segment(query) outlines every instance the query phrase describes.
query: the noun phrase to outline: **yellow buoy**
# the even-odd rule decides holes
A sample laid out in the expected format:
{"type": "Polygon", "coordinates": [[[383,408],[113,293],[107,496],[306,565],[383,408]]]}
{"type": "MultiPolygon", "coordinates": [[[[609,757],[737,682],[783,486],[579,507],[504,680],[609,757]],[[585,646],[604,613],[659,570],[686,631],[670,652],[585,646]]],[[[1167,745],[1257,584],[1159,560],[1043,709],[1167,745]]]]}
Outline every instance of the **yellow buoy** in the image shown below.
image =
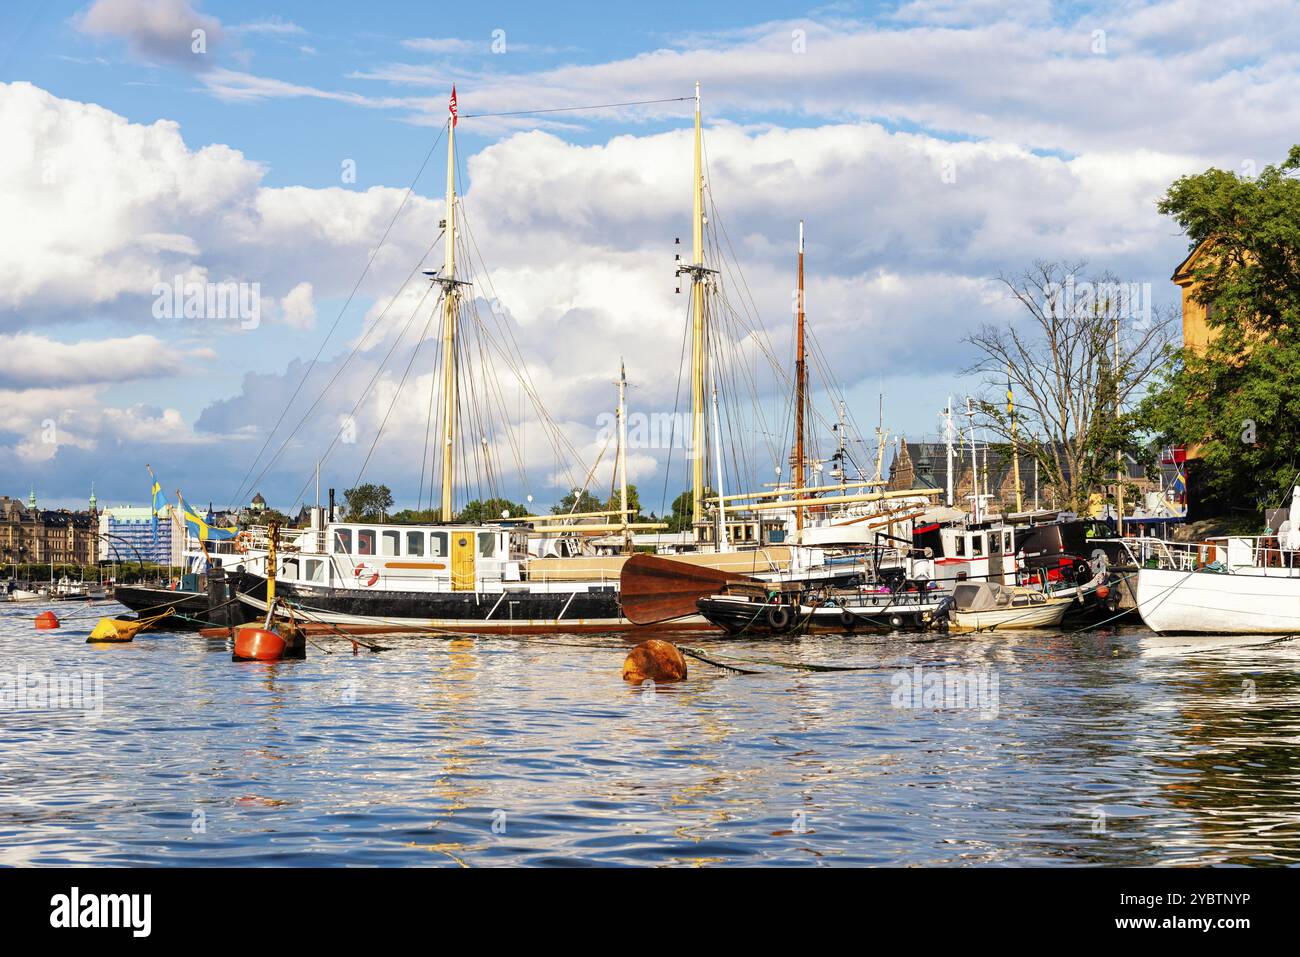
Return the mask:
{"type": "Polygon", "coordinates": [[[169,608],[161,614],[147,618],[131,620],[130,619],[100,618],[95,627],[87,638],[87,643],[119,643],[132,641],[136,634],[174,613],[174,608],[169,608]]]}

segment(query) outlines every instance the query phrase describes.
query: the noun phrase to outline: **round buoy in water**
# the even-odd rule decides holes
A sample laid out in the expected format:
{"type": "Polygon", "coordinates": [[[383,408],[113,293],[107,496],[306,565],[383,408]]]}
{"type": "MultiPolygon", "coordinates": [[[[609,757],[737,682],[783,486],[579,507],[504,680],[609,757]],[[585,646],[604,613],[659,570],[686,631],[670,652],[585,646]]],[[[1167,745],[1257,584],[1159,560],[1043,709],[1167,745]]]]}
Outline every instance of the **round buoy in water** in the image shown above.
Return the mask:
{"type": "Polygon", "coordinates": [[[657,639],[648,639],[632,649],[626,658],[623,667],[623,680],[639,685],[648,679],[657,684],[685,680],[687,676],[687,666],[685,658],[677,647],[670,642],[657,639]]]}
{"type": "Polygon", "coordinates": [[[40,630],[55,629],[60,628],[60,622],[52,611],[47,610],[39,614],[35,617],[35,628],[40,630]]]}
{"type": "Polygon", "coordinates": [[[234,660],[276,661],[284,655],[286,643],[282,637],[274,632],[257,627],[246,627],[237,631],[234,644],[234,660]]]}

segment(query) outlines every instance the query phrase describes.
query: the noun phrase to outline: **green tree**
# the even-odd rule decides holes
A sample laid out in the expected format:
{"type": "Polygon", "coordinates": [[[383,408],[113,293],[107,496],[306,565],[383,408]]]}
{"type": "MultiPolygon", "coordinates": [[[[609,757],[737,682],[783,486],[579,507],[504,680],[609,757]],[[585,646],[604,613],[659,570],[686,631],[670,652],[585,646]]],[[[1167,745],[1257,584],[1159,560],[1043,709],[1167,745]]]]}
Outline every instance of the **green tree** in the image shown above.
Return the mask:
{"type": "Polygon", "coordinates": [[[1199,497],[1222,509],[1247,503],[1258,509],[1282,501],[1297,473],[1300,429],[1300,257],[1300,148],[1297,144],[1280,166],[1267,166],[1256,179],[1213,168],[1175,180],[1157,206],[1160,212],[1172,217],[1184,230],[1192,246],[1207,245],[1191,266],[1196,300],[1207,306],[1211,339],[1203,352],[1182,348],[1143,410],[1165,441],[1197,448],[1199,497]]]}
{"type": "Polygon", "coordinates": [[[418,510],[414,509],[404,509],[392,515],[390,520],[395,523],[414,524],[436,524],[442,521],[440,508],[418,510]]]}
{"type": "Polygon", "coordinates": [[[509,517],[520,517],[528,514],[528,510],[524,505],[502,498],[491,498],[485,501],[476,500],[469,502],[457,517],[455,521],[470,523],[488,523],[498,521],[503,518],[503,513],[509,517]]]}
{"type": "Polygon", "coordinates": [[[605,506],[603,502],[588,491],[575,488],[562,497],[558,504],[554,505],[551,509],[551,513],[558,515],[572,512],[581,513],[604,510],[605,506]]]}
{"type": "Polygon", "coordinates": [[[390,489],[385,485],[376,485],[367,483],[344,491],[344,508],[348,521],[384,521],[388,510],[393,506],[393,499],[390,489]]]}
{"type": "MultiPolygon", "coordinates": [[[[670,514],[664,518],[670,532],[679,532],[691,529],[693,521],[693,499],[692,492],[688,489],[679,494],[673,501],[670,514]]],[[[711,490],[706,488],[703,493],[706,498],[714,494],[711,490]]]]}

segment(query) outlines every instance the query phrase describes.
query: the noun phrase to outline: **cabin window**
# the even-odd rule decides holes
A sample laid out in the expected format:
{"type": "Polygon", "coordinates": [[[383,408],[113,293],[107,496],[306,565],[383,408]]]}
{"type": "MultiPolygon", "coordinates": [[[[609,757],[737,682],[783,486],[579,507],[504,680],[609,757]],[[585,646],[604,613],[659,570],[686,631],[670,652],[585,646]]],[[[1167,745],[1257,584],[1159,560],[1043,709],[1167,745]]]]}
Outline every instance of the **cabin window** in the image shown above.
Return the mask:
{"type": "Polygon", "coordinates": [[[381,532],[381,554],[386,557],[394,557],[399,555],[400,549],[400,531],[394,530],[385,530],[381,532]]]}
{"type": "Polygon", "coordinates": [[[1001,536],[995,533],[990,536],[989,542],[990,546],[990,554],[998,554],[1000,551],[1001,536]]]}
{"type": "Polygon", "coordinates": [[[421,531],[408,531],[406,534],[406,555],[416,557],[423,557],[425,553],[425,533],[421,531]]]}
{"type": "Polygon", "coordinates": [[[320,583],[324,583],[324,561],[319,559],[307,559],[306,564],[306,580],[313,582],[320,583]]]}
{"type": "Polygon", "coordinates": [[[336,529],[335,536],[334,549],[335,553],[350,553],[352,549],[352,531],[349,529],[336,529]]]}
{"type": "Polygon", "coordinates": [[[496,534],[489,532],[480,532],[478,535],[478,553],[480,557],[491,558],[495,556],[496,550],[496,534]]]}
{"type": "Polygon", "coordinates": [[[983,555],[983,547],[982,536],[976,535],[971,537],[971,557],[983,555]]]}
{"type": "Polygon", "coordinates": [[[357,532],[357,545],[356,554],[368,556],[375,555],[376,533],[374,529],[359,529],[357,532]]]}
{"type": "Polygon", "coordinates": [[[960,536],[956,538],[956,546],[955,553],[957,557],[965,557],[965,538],[960,536]]]}
{"type": "Polygon", "coordinates": [[[1003,551],[1006,553],[1010,553],[1012,549],[1012,535],[1009,531],[1004,533],[1004,544],[1003,551]]]}
{"type": "Polygon", "coordinates": [[[429,556],[435,558],[448,556],[448,533],[443,531],[430,532],[430,547],[429,556]]]}

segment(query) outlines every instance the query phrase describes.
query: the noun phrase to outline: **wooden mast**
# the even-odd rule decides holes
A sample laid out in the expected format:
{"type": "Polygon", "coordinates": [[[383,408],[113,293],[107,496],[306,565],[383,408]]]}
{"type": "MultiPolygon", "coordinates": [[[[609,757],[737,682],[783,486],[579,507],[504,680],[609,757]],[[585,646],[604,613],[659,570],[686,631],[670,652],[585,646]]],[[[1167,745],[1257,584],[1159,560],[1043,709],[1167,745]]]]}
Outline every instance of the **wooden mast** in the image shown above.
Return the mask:
{"type": "MultiPolygon", "coordinates": [[[[797,283],[797,328],[795,374],[795,441],[793,466],[795,498],[800,500],[804,484],[805,460],[804,435],[804,413],[806,402],[805,327],[804,296],[804,224],[801,219],[799,226],[797,283]]],[[[795,509],[796,531],[802,531],[804,524],[804,510],[801,505],[795,509]]]]}
{"type": "Polygon", "coordinates": [[[444,523],[454,520],[453,488],[458,421],[457,330],[459,287],[467,284],[456,279],[455,243],[456,239],[455,138],[457,115],[456,91],[453,85],[449,108],[447,177],[446,182],[444,230],[444,263],[441,270],[424,273],[443,288],[443,311],[442,334],[443,366],[442,415],[443,419],[440,518],[444,523]]]}
{"type": "Polygon", "coordinates": [[[703,520],[705,419],[705,337],[703,221],[704,217],[701,130],[700,86],[697,81],[695,89],[693,192],[693,211],[692,234],[693,238],[692,281],[693,348],[692,353],[692,506],[693,522],[698,523],[703,520]]]}

